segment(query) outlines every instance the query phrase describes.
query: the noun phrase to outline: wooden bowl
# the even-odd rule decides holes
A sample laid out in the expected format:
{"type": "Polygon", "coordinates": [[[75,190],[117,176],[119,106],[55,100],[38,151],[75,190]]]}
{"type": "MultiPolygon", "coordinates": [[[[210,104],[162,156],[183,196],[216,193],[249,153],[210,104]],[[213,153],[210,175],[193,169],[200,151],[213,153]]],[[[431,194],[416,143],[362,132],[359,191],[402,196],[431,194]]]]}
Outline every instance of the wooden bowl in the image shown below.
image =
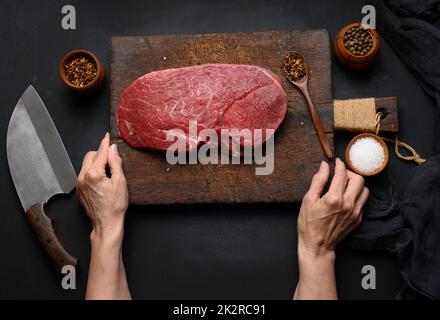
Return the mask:
{"type": "Polygon", "coordinates": [[[389,156],[388,149],[385,143],[381,138],[374,134],[370,133],[364,133],[362,134],[356,135],[349,143],[345,151],[345,161],[350,170],[360,175],[365,176],[372,176],[376,175],[382,171],[386,166],[389,160],[389,156]],[[384,151],[384,161],[382,165],[378,168],[372,172],[368,173],[362,172],[357,170],[353,165],[351,161],[349,153],[350,149],[354,143],[358,140],[362,138],[365,138],[368,137],[375,139],[382,147],[384,151]]]}
{"type": "Polygon", "coordinates": [[[367,29],[372,38],[372,47],[370,51],[365,55],[358,56],[353,54],[345,48],[343,39],[345,35],[348,30],[354,27],[358,27],[362,24],[358,23],[351,23],[340,30],[336,37],[335,41],[334,48],[335,55],[338,61],[344,66],[354,70],[362,70],[368,68],[376,59],[378,55],[380,46],[380,38],[376,30],[372,29],[367,29]]]}
{"type": "Polygon", "coordinates": [[[89,51],[80,49],[69,52],[62,59],[60,63],[59,69],[59,73],[61,78],[67,87],[75,91],[84,93],[88,92],[92,92],[99,88],[103,82],[105,77],[105,71],[103,65],[99,59],[95,55],[89,51]],[[88,58],[93,61],[96,65],[97,69],[97,73],[95,77],[91,82],[84,86],[78,86],[71,83],[67,78],[65,72],[65,67],[66,63],[78,56],[84,56],[88,58]]]}

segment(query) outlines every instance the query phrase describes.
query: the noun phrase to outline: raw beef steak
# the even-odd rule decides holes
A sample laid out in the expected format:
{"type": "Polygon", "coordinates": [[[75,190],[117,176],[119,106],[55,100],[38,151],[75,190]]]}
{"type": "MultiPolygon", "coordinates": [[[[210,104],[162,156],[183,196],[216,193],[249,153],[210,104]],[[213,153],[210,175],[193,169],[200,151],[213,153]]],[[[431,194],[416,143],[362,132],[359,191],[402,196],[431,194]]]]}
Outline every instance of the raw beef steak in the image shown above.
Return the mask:
{"type": "MultiPolygon", "coordinates": [[[[214,129],[218,132],[222,129],[271,129],[276,130],[286,115],[287,107],[287,97],[276,75],[270,71],[261,67],[248,65],[214,64],[207,64],[195,66],[163,70],[149,73],[132,82],[121,94],[116,116],[120,136],[131,146],[137,148],[148,148],[160,150],[166,150],[174,141],[166,141],[166,132],[175,132],[177,128],[182,130],[187,140],[187,150],[197,146],[200,141],[189,141],[189,121],[197,121],[197,131],[207,128],[214,129]]],[[[264,141],[269,137],[263,136],[264,141]]]]}

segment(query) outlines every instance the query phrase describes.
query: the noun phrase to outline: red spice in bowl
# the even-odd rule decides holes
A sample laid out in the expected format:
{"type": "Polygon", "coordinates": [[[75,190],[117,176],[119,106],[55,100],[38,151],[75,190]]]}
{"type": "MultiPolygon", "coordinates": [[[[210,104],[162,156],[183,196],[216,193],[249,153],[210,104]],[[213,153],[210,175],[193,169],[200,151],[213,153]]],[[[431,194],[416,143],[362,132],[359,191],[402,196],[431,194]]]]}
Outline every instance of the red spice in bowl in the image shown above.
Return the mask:
{"type": "Polygon", "coordinates": [[[70,52],[64,56],[61,61],[59,70],[60,76],[64,83],[70,88],[76,91],[83,92],[90,92],[99,87],[103,82],[105,74],[103,66],[96,56],[89,51],[80,49],[70,52]]]}

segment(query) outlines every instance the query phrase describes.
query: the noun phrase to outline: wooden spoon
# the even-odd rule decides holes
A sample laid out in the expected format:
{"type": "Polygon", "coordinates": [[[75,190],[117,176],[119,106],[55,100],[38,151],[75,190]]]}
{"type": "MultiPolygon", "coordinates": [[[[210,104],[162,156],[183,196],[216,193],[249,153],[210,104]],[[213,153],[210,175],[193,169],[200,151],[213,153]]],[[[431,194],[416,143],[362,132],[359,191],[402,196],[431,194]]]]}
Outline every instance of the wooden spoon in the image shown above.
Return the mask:
{"type": "Polygon", "coordinates": [[[301,55],[296,52],[291,51],[286,55],[293,55],[297,56],[301,58],[303,62],[305,71],[303,77],[295,81],[289,78],[287,72],[284,67],[283,69],[286,74],[287,79],[300,90],[303,94],[306,100],[311,117],[320,142],[325,154],[328,159],[333,159],[333,152],[330,145],[329,141],[323,127],[321,120],[311,99],[308,90],[308,83],[309,71],[308,66],[306,62],[301,55]]]}

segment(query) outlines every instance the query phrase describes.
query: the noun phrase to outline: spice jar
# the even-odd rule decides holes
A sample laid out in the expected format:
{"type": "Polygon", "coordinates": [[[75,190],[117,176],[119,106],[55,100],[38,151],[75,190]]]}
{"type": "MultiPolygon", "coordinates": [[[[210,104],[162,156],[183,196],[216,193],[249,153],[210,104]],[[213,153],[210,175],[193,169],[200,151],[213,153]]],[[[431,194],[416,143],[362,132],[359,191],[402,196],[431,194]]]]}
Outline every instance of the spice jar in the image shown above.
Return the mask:
{"type": "Polygon", "coordinates": [[[374,134],[368,133],[364,133],[356,136],[349,142],[345,152],[345,161],[350,170],[363,176],[372,176],[381,172],[387,165],[389,158],[388,149],[385,143],[381,138],[374,134]]]}
{"type": "Polygon", "coordinates": [[[66,86],[78,92],[87,93],[93,92],[101,86],[105,77],[105,71],[102,63],[94,54],[87,50],[79,49],[80,50],[75,50],[68,53],[63,57],[60,63],[59,72],[61,78],[66,86]]]}
{"type": "Polygon", "coordinates": [[[335,40],[334,51],[336,57],[341,64],[353,70],[360,70],[368,68],[376,59],[379,51],[380,43],[379,36],[376,30],[369,28],[363,28],[360,23],[351,23],[340,30],[335,40]]]}

